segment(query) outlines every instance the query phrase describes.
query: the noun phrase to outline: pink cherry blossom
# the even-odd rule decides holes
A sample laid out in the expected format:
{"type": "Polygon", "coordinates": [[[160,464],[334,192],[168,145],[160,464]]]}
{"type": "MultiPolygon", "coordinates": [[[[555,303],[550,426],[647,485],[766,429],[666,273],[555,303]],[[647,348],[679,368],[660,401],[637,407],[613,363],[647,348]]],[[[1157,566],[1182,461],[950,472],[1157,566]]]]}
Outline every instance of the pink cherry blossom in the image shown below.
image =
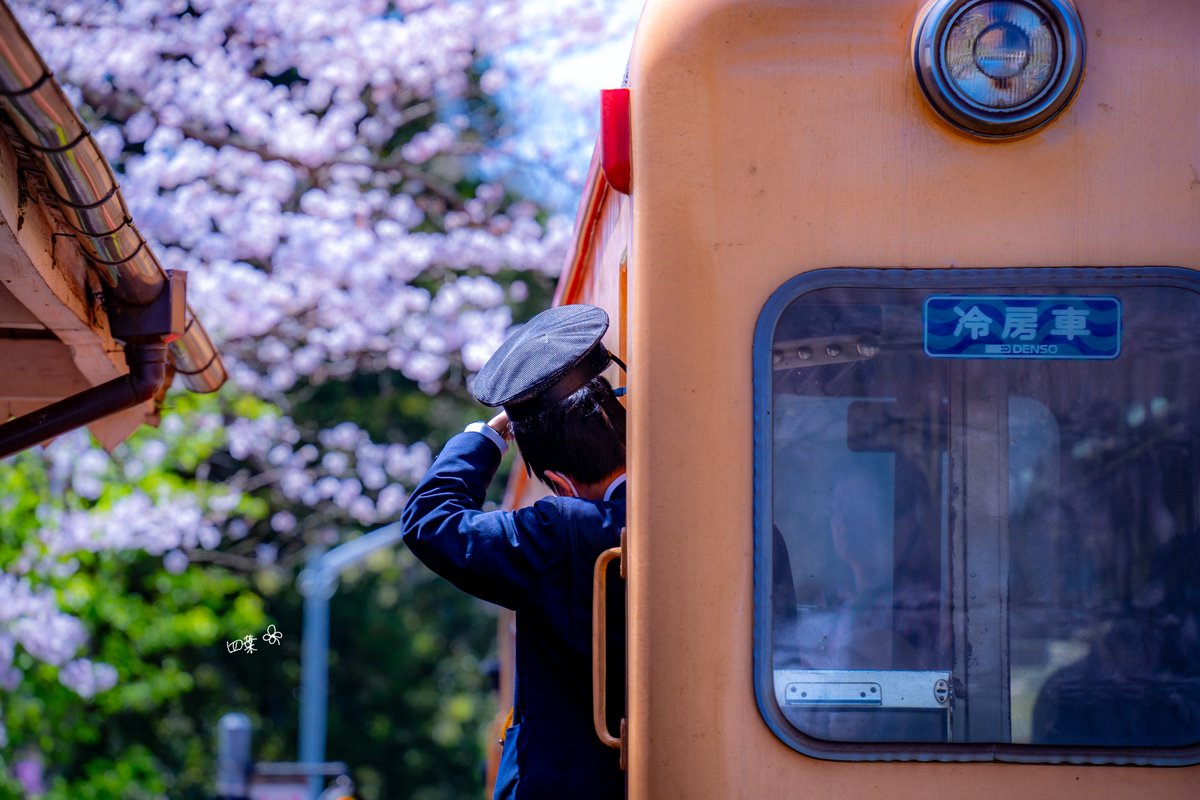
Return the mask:
{"type": "MultiPolygon", "coordinates": [[[[574,162],[531,152],[502,118],[524,115],[532,88],[552,78],[557,57],[583,45],[627,35],[628,19],[612,14],[620,0],[322,0],[310,4],[285,0],[16,0],[10,4],[115,168],[132,215],[165,267],[189,271],[189,300],[219,347],[233,380],[225,395],[252,394],[271,405],[252,417],[230,417],[230,407],[184,415],[167,410],[156,438],[139,438],[106,455],[83,431],[70,434],[28,457],[41,459],[54,501],[36,511],[40,532],[0,578],[0,691],[12,691],[23,678],[14,658],[17,649],[59,668],[59,682],[86,698],[115,686],[116,670],[81,656],[88,636],[82,622],[60,608],[55,591],[78,567],[78,553],[136,549],[162,558],[165,571],[178,574],[227,549],[243,547],[253,568],[278,569],[295,542],[336,543],[337,531],[392,522],[433,456],[424,442],[377,442],[353,421],[311,431],[286,413],[296,389],[363,372],[396,370],[430,393],[468,382],[513,326],[511,307],[557,275],[571,236],[571,219],[519,196],[523,187],[581,179],[574,162]],[[195,438],[204,438],[237,467],[218,484],[204,484],[204,464],[196,477],[203,490],[137,488],[137,483],[195,438]],[[246,498],[267,498],[271,510],[264,520],[244,511],[246,498]]],[[[586,141],[594,132],[595,97],[576,98],[555,84],[554,105],[574,110],[586,141]]]]}

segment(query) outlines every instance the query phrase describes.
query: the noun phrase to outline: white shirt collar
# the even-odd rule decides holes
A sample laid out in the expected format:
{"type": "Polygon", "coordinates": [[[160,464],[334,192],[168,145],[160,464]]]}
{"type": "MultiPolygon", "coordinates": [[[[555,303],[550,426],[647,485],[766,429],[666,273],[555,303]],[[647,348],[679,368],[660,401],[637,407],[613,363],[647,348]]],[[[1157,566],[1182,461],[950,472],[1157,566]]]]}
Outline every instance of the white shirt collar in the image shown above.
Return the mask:
{"type": "Polygon", "coordinates": [[[609,501],[617,488],[626,482],[626,474],[622,473],[609,484],[603,496],[603,501],[609,501]]]}

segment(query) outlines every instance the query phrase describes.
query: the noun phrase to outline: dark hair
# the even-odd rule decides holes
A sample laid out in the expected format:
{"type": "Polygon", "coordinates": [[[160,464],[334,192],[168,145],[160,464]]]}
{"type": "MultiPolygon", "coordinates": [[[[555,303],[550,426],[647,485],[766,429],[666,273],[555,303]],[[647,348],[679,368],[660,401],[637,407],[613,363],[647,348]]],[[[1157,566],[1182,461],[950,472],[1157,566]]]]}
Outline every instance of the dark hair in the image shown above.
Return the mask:
{"type": "Polygon", "coordinates": [[[609,382],[604,377],[597,377],[555,406],[530,419],[512,422],[512,431],[529,473],[548,485],[542,473],[547,470],[561,472],[574,480],[586,484],[598,483],[616,471],[624,468],[626,452],[625,439],[626,428],[625,409],[617,399],[609,382]]]}

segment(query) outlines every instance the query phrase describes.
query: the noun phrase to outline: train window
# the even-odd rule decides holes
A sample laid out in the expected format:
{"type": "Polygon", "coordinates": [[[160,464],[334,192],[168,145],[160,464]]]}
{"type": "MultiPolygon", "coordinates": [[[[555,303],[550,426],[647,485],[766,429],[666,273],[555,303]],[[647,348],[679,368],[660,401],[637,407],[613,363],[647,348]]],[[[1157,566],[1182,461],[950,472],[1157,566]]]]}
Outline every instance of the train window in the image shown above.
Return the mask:
{"type": "Polygon", "coordinates": [[[756,680],[760,708],[772,729],[795,749],[818,757],[1196,763],[1200,756],[1200,481],[1200,283],[1189,270],[1170,268],[1005,270],[821,270],[785,284],[763,311],[756,336],[756,680]]]}

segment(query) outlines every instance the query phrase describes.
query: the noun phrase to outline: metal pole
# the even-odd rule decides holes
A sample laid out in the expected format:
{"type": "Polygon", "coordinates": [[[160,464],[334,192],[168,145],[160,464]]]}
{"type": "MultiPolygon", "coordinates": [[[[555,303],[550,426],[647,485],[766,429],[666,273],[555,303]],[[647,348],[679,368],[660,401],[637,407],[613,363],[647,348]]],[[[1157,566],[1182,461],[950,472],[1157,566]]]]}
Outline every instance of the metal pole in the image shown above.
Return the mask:
{"type": "MultiPolygon", "coordinates": [[[[322,566],[323,554],[314,559],[315,566],[304,570],[300,577],[300,589],[305,596],[302,644],[301,709],[299,755],[300,763],[316,764],[324,761],[324,751],[326,735],[327,669],[329,626],[329,600],[336,588],[334,581],[322,566]]],[[[309,778],[309,797],[316,800],[321,790],[321,779],[315,776],[309,778]]]]}
{"type": "Polygon", "coordinates": [[[217,750],[218,763],[216,783],[217,796],[222,800],[246,800],[248,793],[248,779],[251,768],[251,722],[245,714],[232,712],[222,716],[218,723],[217,750]]]}
{"type": "MultiPolygon", "coordinates": [[[[298,577],[298,588],[305,597],[302,650],[301,700],[299,753],[302,764],[317,764],[324,761],[326,738],[328,675],[329,601],[336,591],[338,575],[345,569],[361,561],[377,550],[394,545],[401,537],[400,523],[392,523],[339,546],[327,552],[318,551],[298,577]]],[[[317,800],[321,789],[321,779],[313,777],[310,781],[310,799],[317,800]]]]}

